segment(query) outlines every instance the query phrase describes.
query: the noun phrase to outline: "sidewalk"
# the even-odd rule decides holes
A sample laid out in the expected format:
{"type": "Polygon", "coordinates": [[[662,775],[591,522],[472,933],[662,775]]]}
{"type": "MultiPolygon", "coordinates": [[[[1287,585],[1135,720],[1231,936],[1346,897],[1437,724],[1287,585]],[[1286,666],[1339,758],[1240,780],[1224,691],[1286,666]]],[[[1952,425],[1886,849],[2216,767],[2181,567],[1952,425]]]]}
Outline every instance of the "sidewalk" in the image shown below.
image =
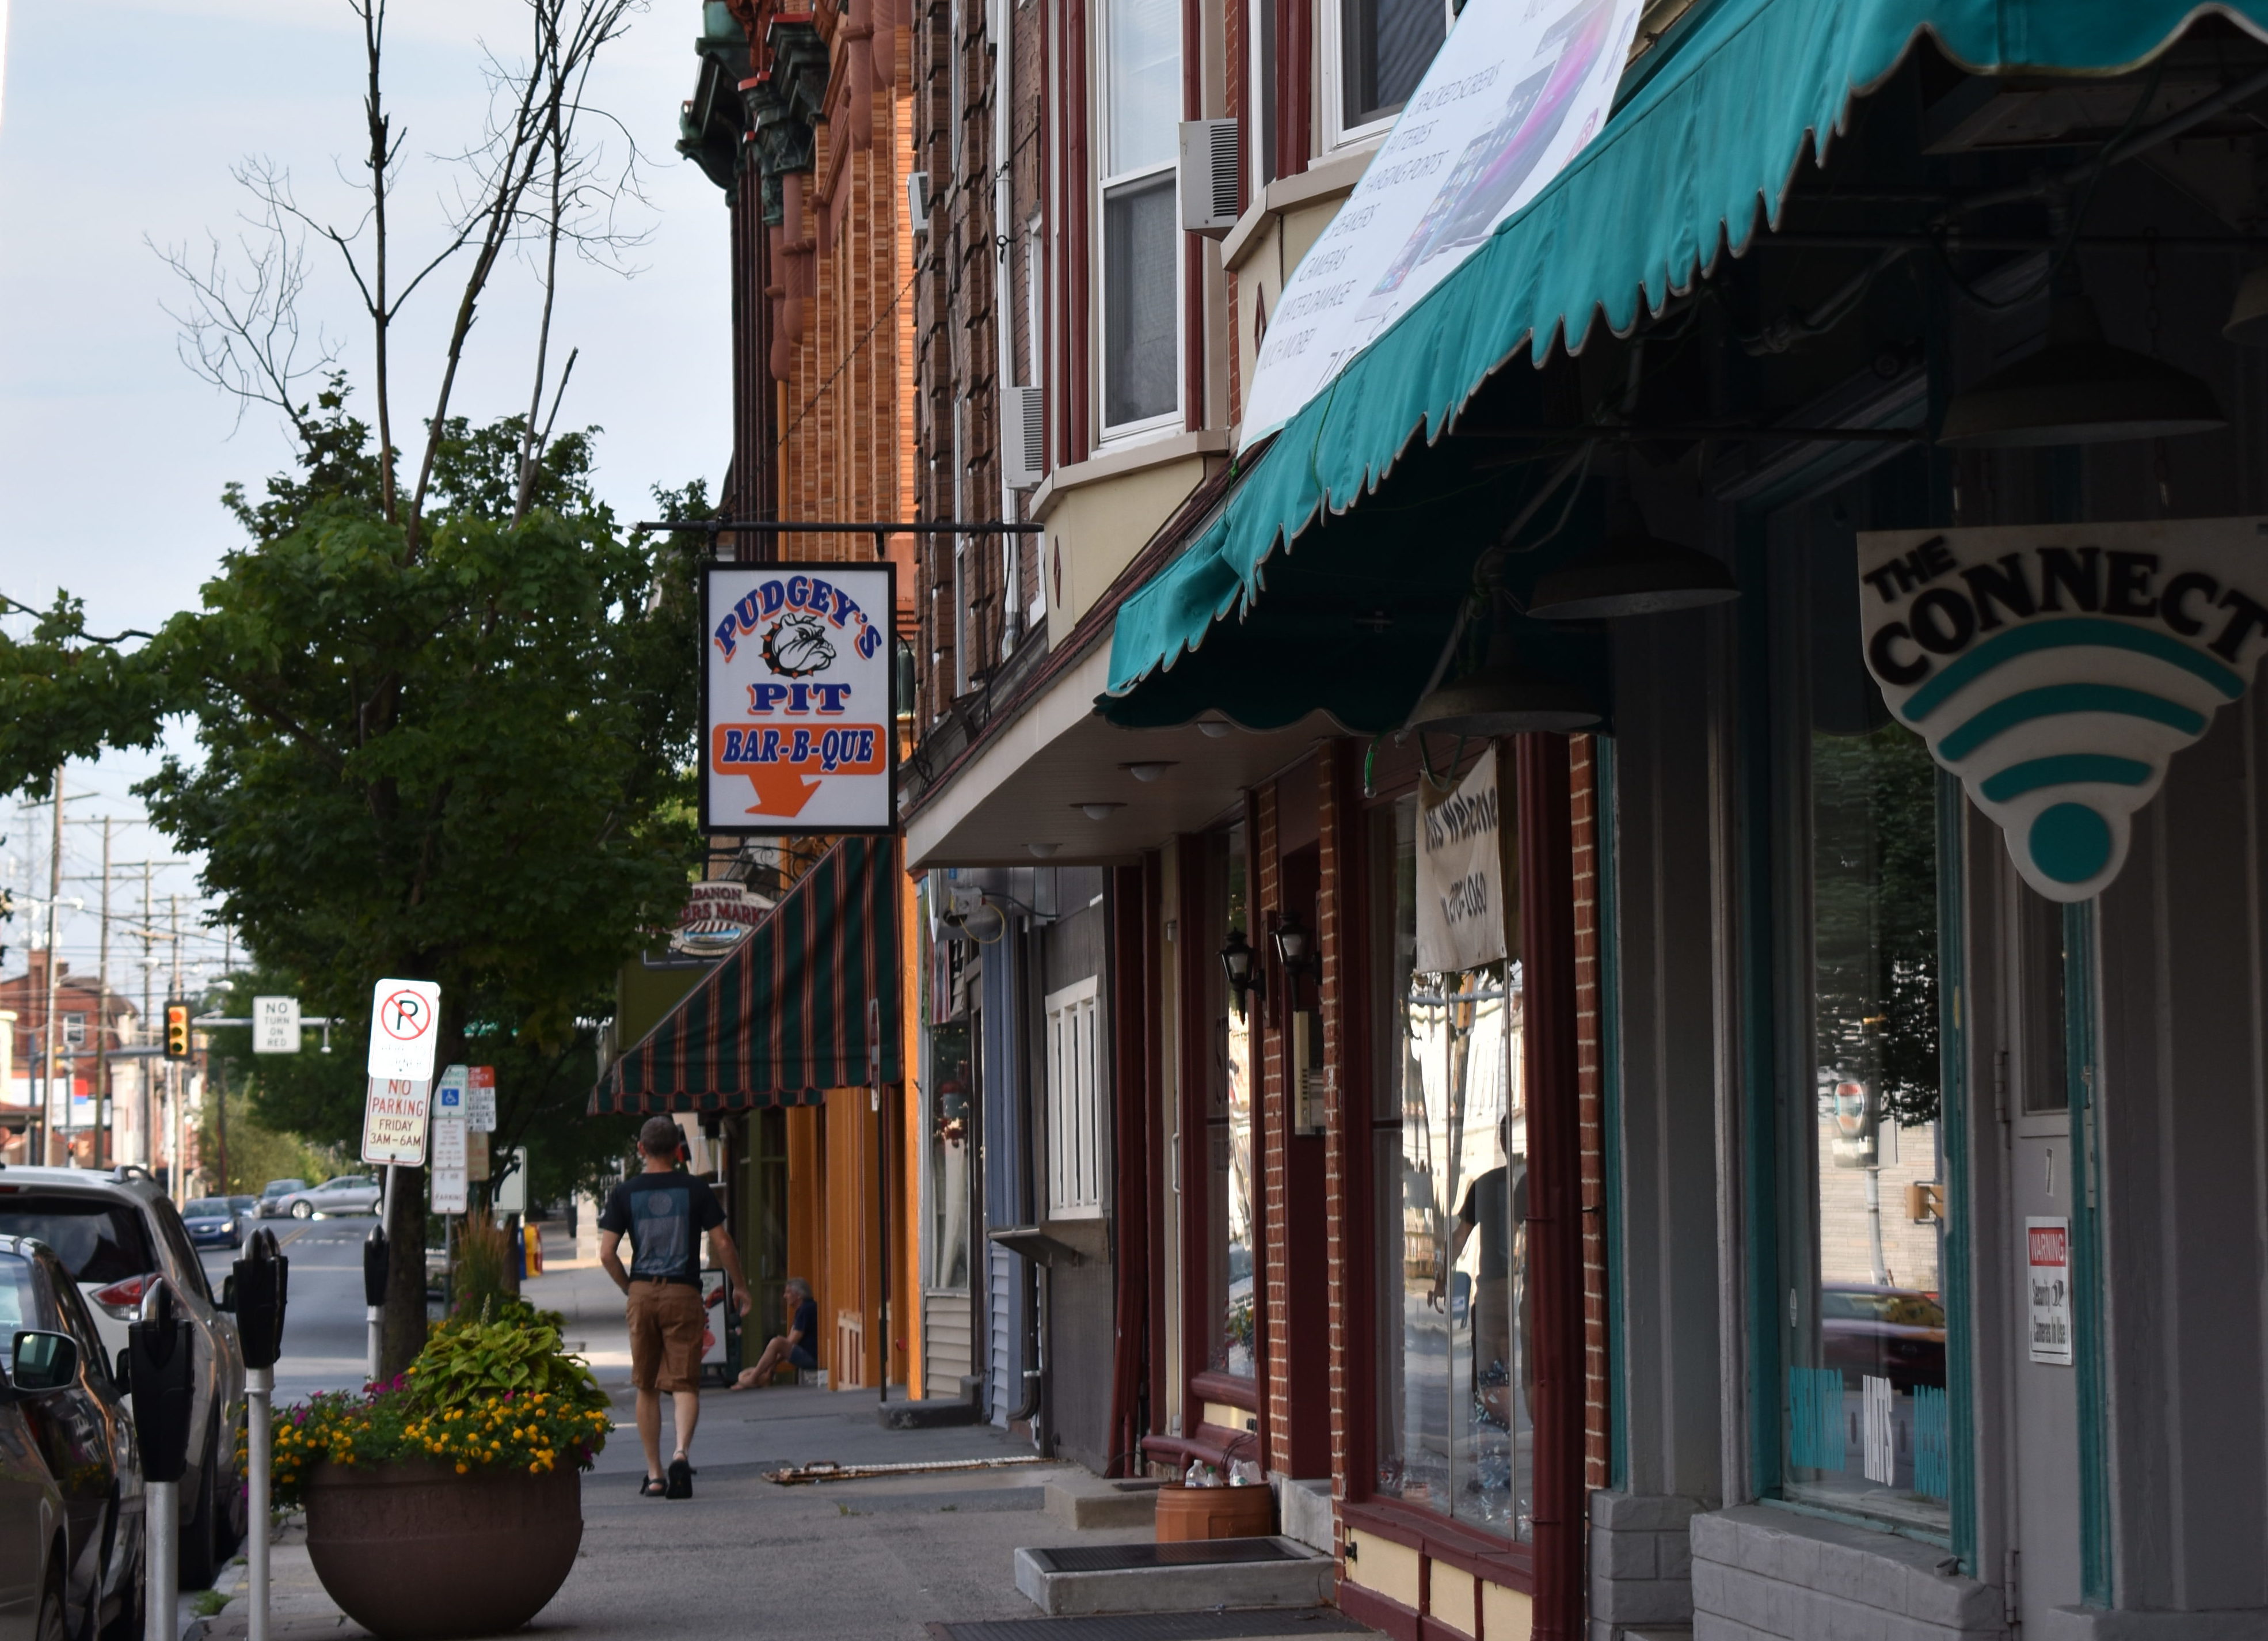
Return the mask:
{"type": "MultiPolygon", "coordinates": [[[[694,1446],[696,1497],[688,1502],[637,1497],[642,1471],[619,1296],[600,1269],[572,1260],[564,1235],[547,1238],[548,1272],[526,1283],[526,1297],[568,1317],[567,1338],[590,1363],[615,1403],[616,1428],[583,1486],[585,1536],[574,1573],[528,1632],[601,1641],[652,1637],[921,1641],[930,1623],[1037,1618],[1013,1583],[1012,1555],[1017,1547],[1146,1541],[1147,1529],[1079,1532],[1042,1513],[1044,1483],[1069,1467],[1033,1464],[783,1488],[762,1479],[762,1470],[816,1460],[886,1463],[1029,1455],[1030,1446],[987,1426],[895,1432],[879,1426],[874,1393],[781,1387],[740,1393],[707,1390],[694,1446]]],[[[321,1593],[295,1523],[274,1551],[273,1641],[364,1636],[321,1593]]],[[[246,1602],[239,1597],[206,1626],[213,1641],[234,1641],[247,1634],[246,1602]]]]}

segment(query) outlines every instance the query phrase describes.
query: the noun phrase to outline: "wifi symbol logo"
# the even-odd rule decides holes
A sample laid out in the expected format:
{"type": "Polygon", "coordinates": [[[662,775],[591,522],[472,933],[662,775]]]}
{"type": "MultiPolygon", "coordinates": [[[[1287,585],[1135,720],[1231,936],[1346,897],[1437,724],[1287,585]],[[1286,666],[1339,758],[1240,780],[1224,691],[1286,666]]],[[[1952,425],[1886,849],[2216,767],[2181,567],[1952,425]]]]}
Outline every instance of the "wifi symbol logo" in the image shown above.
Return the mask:
{"type": "Polygon", "coordinates": [[[2045,897],[2066,903],[2088,898],[2116,878],[2128,853],[2132,816],[2157,795],[2174,755],[2205,735],[2220,709],[2242,698],[2268,635],[2268,561],[2260,520],[2088,527],[2078,545],[2071,526],[1861,536],[1862,625],[1869,665],[1895,717],[1925,738],[1933,757],[1999,826],[2020,873],[2045,897]]]}

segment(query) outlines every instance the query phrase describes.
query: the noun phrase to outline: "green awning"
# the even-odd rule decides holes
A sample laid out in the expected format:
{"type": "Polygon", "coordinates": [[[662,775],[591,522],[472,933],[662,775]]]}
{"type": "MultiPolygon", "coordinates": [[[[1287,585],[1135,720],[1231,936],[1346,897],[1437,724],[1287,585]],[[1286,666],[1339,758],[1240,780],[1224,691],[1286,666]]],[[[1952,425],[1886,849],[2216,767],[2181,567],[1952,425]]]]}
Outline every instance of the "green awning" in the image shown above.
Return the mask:
{"type": "Polygon", "coordinates": [[[1524,349],[1540,363],[1557,342],[1579,351],[1599,317],[1618,336],[1695,282],[1728,245],[1737,255],[1778,211],[1808,145],[1822,157],[1856,98],[1881,85],[1926,29],[1948,56],[1978,74],[2124,72],[2148,60],[2199,16],[2215,12],[2268,39],[2267,0],[1716,0],[1658,65],[1640,58],[1642,82],[1587,150],[1294,417],[1256,460],[1221,513],[1120,610],[1114,629],[1109,690],[1117,696],[1200,647],[1213,625],[1259,601],[1264,562],[1325,516],[1346,514],[1379,484],[1416,437],[1437,441],[1476,389],[1524,349]]]}
{"type": "Polygon", "coordinates": [[[591,1095],[590,1114],[717,1111],[821,1103],[825,1090],[867,1082],[870,1003],[879,1002],[880,1080],[901,1080],[898,844],[895,839],[850,837],[830,848],[673,1010],[610,1065],[591,1095]]]}

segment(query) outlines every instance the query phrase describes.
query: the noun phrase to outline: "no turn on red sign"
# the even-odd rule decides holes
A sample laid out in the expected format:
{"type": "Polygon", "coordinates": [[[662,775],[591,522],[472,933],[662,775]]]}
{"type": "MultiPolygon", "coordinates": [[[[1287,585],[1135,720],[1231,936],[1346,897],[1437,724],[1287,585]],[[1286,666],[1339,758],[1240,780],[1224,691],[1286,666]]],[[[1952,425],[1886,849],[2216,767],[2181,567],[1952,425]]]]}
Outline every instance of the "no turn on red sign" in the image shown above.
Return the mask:
{"type": "Polygon", "coordinates": [[[435,982],[382,978],[374,987],[372,1016],[369,1040],[367,1074],[372,1079],[404,1080],[430,1083],[433,1077],[438,1034],[439,986],[435,982]]]}

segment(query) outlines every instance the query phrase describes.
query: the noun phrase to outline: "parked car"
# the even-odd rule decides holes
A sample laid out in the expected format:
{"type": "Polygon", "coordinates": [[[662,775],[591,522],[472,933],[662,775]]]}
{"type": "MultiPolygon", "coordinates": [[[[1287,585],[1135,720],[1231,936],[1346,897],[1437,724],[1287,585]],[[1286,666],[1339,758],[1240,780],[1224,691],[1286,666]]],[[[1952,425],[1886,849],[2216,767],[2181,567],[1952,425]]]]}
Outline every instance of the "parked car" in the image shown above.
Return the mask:
{"type": "Polygon", "coordinates": [[[1946,1317],[1938,1297],[1924,1291],[1853,1283],[1826,1283],[1822,1291],[1821,1322],[1823,1365],[1841,1370],[1846,1388],[1856,1391],[1864,1377],[1887,1378],[1900,1393],[1911,1392],[1918,1384],[1940,1387],[1946,1384],[1946,1317]]]}
{"type": "Polygon", "coordinates": [[[245,1504],[235,1438],[244,1405],[244,1364],[233,1320],[218,1308],[180,1216],[147,1171],[130,1166],[102,1171],[12,1165],[0,1172],[0,1237],[33,1237],[51,1248],[88,1304],[107,1362],[114,1364],[127,1343],[127,1330],[154,1277],[165,1278],[191,1327],[193,1361],[188,1471],[180,1485],[179,1572],[182,1589],[206,1588],[243,1536],[245,1504]]]}
{"type": "Polygon", "coordinates": [[[281,1216],[286,1210],[281,1206],[284,1198],[307,1188],[307,1182],[300,1179],[283,1179],[267,1181],[258,1200],[256,1216],[261,1218],[281,1216]]]}
{"type": "Polygon", "coordinates": [[[297,1219],[309,1219],[319,1214],[372,1214],[377,1212],[383,1193],[381,1182],[373,1175],[340,1176],[318,1186],[287,1194],[279,1200],[277,1210],[297,1219]]]}
{"type": "Polygon", "coordinates": [[[9,1389],[0,1395],[0,1538],[27,1553],[0,1559],[1,1601],[26,1619],[37,1616],[39,1641],[99,1636],[105,1641],[141,1641],[144,1494],[124,1390],[114,1379],[99,1327],[69,1273],[51,1249],[32,1238],[0,1237],[0,1338],[9,1342],[9,1389]],[[22,1587],[26,1577],[53,1587],[22,1587]],[[63,1578],[48,1578],[59,1563],[63,1578]]]}
{"type": "Polygon", "coordinates": [[[240,1245],[247,1224],[229,1198],[207,1198],[192,1201],[182,1211],[182,1219],[193,1246],[199,1248],[214,1247],[232,1249],[240,1245]]]}

